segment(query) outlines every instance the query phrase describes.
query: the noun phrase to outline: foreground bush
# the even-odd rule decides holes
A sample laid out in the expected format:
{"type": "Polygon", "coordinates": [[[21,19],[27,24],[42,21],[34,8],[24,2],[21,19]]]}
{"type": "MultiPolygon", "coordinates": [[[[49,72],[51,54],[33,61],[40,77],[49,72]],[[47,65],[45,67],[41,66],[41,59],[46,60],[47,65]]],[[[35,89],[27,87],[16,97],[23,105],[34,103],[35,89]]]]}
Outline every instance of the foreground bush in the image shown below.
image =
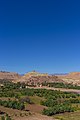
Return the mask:
{"type": "Polygon", "coordinates": [[[25,108],[24,104],[20,102],[16,101],[10,101],[12,100],[6,101],[4,101],[0,100],[0,105],[6,107],[16,109],[20,110],[24,110],[25,108]]]}
{"type": "Polygon", "coordinates": [[[45,115],[51,116],[57,114],[67,112],[74,112],[76,110],[74,108],[67,104],[68,105],[63,105],[65,104],[61,105],[63,104],[59,105],[56,105],[53,107],[52,108],[44,109],[42,113],[45,115]]]}

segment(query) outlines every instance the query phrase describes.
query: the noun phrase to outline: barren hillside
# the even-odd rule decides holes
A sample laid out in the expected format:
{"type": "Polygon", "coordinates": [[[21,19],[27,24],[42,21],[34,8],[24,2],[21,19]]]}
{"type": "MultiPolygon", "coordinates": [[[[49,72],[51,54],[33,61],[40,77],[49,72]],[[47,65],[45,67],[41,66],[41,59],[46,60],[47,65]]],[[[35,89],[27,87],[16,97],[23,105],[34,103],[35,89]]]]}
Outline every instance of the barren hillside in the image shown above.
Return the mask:
{"type": "Polygon", "coordinates": [[[59,78],[63,80],[64,80],[64,82],[75,84],[80,85],[80,72],[72,72],[66,75],[58,75],[59,78]]]}
{"type": "Polygon", "coordinates": [[[72,72],[68,74],[64,75],[50,75],[46,73],[44,74],[45,73],[41,73],[33,71],[31,72],[29,72],[22,76],[21,77],[18,73],[10,72],[0,72],[0,80],[10,80],[16,83],[17,82],[24,82],[30,84],[34,83],[36,85],[38,83],[42,83],[46,81],[47,82],[60,82],[69,83],[73,84],[80,85],[80,72],[72,72]]]}
{"type": "Polygon", "coordinates": [[[47,74],[44,74],[33,71],[34,72],[30,72],[26,74],[19,79],[18,80],[17,82],[23,82],[31,84],[32,83],[37,84],[38,83],[42,83],[46,81],[47,82],[62,82],[64,81],[60,79],[56,76],[47,74]]]}
{"type": "Polygon", "coordinates": [[[22,78],[21,77],[19,74],[11,72],[0,72],[0,80],[14,80],[22,78]]]}

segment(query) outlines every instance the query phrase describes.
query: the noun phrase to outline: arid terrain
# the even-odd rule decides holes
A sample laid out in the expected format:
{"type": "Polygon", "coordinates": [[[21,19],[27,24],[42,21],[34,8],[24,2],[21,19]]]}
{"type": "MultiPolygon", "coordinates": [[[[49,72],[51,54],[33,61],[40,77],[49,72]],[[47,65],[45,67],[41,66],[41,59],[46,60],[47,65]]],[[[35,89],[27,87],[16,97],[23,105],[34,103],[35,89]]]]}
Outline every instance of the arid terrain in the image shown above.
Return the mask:
{"type": "MultiPolygon", "coordinates": [[[[11,116],[14,120],[57,120],[51,117],[45,116],[45,115],[41,115],[41,114],[37,113],[34,111],[33,113],[32,111],[29,113],[25,111],[13,110],[13,109],[10,109],[2,106],[0,106],[0,110],[2,110],[3,112],[7,113],[9,116],[11,116]],[[20,116],[20,115],[22,115],[20,116]]],[[[35,109],[35,107],[32,108],[35,109]]],[[[38,110],[39,108],[37,107],[38,110]]],[[[37,110],[36,111],[37,111],[37,110]]]]}
{"type": "Polygon", "coordinates": [[[80,74],[79,72],[71,73],[64,75],[52,75],[40,73],[34,71],[30,72],[27,73],[22,76],[16,73],[6,72],[2,72],[1,70],[0,75],[0,116],[1,120],[2,120],[2,116],[7,117],[6,115],[12,119],[10,120],[80,120],[78,119],[80,116],[80,85],[80,74]],[[71,117],[74,116],[74,119],[71,117]],[[75,116],[77,115],[78,117],[75,116]]]}
{"type": "Polygon", "coordinates": [[[62,82],[64,81],[60,79],[56,76],[47,74],[48,73],[44,74],[33,71],[31,72],[29,72],[25,74],[22,76],[17,73],[7,72],[0,72],[0,80],[6,80],[4,81],[8,80],[11,81],[15,83],[20,82],[22,83],[23,82],[30,84],[33,84],[33,82],[35,86],[37,83],[50,82],[62,82]]]}
{"type": "Polygon", "coordinates": [[[1,71],[0,74],[0,80],[8,80],[12,81],[13,80],[20,79],[22,77],[17,73],[13,72],[9,72],[1,71]]]}
{"type": "Polygon", "coordinates": [[[40,84],[44,82],[58,82],[69,83],[77,85],[80,85],[80,72],[72,72],[65,75],[50,75],[46,73],[39,73],[35,71],[29,72],[25,74],[22,76],[17,73],[7,72],[4,71],[5,72],[1,71],[3,72],[0,72],[0,80],[9,80],[15,82],[15,83],[20,82],[24,82],[29,84],[33,84],[33,82],[35,86],[37,83],[41,83],[40,84]]]}
{"type": "MultiPolygon", "coordinates": [[[[46,74],[40,73],[33,71],[31,72],[29,72],[25,74],[19,79],[16,80],[16,82],[24,82],[30,84],[34,84],[35,86],[38,82],[40,84],[44,82],[62,82],[64,81],[60,79],[56,76],[47,74],[46,72],[46,74]]],[[[15,80],[14,81],[15,83],[15,80]]]]}
{"type": "Polygon", "coordinates": [[[66,75],[58,75],[58,78],[62,79],[64,82],[73,84],[80,85],[80,72],[72,72],[66,75]]]}

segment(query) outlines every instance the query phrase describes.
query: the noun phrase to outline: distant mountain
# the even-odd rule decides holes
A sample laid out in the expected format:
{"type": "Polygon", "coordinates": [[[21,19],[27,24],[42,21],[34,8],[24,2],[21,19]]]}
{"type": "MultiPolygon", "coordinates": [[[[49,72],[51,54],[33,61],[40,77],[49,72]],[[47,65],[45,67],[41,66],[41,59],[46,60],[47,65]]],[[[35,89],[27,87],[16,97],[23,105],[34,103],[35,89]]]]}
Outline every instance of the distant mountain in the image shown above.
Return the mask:
{"type": "Polygon", "coordinates": [[[71,72],[66,75],[58,75],[58,77],[68,83],[77,84],[75,85],[80,85],[80,72],[71,72]]]}
{"type": "Polygon", "coordinates": [[[34,71],[30,72],[29,72],[23,76],[19,79],[17,79],[19,80],[15,82],[24,82],[29,84],[34,83],[34,84],[46,82],[64,82],[56,76],[54,75],[50,75],[46,73],[44,74],[45,73],[41,73],[34,71]]]}
{"type": "Polygon", "coordinates": [[[67,75],[69,73],[55,73],[53,74],[49,74],[52,75],[67,75]]]}
{"type": "Polygon", "coordinates": [[[14,80],[19,79],[22,77],[17,73],[12,72],[0,71],[0,80],[12,80],[10,81],[14,80]]]}
{"type": "Polygon", "coordinates": [[[20,76],[24,76],[24,74],[20,74],[20,76]]]}
{"type": "Polygon", "coordinates": [[[46,82],[58,82],[69,83],[73,84],[80,85],[80,72],[73,72],[66,74],[68,73],[59,73],[61,74],[57,73],[53,74],[50,75],[46,73],[44,74],[45,73],[40,73],[35,71],[29,72],[25,74],[19,75],[18,73],[12,72],[0,71],[0,80],[9,80],[16,83],[19,82],[24,82],[30,84],[34,83],[34,84],[46,82]]]}

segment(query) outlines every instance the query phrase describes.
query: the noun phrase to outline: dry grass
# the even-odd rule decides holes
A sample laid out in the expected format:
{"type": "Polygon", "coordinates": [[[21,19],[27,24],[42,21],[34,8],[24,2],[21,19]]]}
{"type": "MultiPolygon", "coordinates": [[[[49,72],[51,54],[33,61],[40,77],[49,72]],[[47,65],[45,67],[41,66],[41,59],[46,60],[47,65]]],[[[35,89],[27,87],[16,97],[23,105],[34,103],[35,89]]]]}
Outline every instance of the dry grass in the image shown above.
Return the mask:
{"type": "Polygon", "coordinates": [[[78,111],[71,113],[67,113],[56,115],[54,117],[55,119],[64,120],[80,120],[80,111],[78,111]]]}

